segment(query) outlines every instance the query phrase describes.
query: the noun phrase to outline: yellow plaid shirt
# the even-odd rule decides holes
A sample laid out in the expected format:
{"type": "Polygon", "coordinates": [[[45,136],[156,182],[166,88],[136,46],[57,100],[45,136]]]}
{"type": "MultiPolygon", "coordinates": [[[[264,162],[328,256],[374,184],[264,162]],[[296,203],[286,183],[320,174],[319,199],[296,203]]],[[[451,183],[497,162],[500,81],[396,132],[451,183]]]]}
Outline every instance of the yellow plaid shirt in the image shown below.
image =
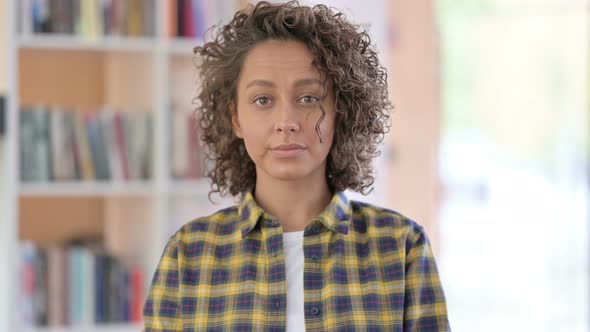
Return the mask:
{"type": "MultiPolygon", "coordinates": [[[[341,192],[335,194],[326,209],[308,225],[304,232],[304,303],[306,331],[450,331],[444,294],[428,238],[420,225],[393,211],[350,200],[341,192]]],[[[185,224],[169,241],[156,270],[144,309],[144,331],[285,331],[287,290],[285,270],[285,260],[280,223],[257,205],[251,193],[247,193],[240,204],[185,224]]]]}

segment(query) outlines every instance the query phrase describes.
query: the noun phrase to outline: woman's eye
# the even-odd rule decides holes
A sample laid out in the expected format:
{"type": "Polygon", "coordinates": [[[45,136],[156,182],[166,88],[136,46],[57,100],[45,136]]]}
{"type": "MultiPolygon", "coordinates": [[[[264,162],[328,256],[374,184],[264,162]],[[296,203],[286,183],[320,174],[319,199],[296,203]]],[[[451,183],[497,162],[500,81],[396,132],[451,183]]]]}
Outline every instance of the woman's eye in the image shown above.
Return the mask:
{"type": "Polygon", "coordinates": [[[315,103],[319,102],[319,98],[318,98],[314,96],[308,95],[300,98],[300,102],[307,104],[314,103],[315,103]]]}
{"type": "Polygon", "coordinates": [[[259,97],[254,100],[254,103],[261,106],[265,106],[269,104],[271,101],[271,99],[267,97],[259,97]]]}

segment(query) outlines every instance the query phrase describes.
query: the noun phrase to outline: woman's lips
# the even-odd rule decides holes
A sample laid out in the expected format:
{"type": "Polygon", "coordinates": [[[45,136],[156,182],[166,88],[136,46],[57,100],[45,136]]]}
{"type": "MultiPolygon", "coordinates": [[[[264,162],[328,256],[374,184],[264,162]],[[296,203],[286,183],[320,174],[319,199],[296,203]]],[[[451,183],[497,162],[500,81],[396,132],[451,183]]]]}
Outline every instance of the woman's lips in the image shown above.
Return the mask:
{"type": "Polygon", "coordinates": [[[280,148],[276,149],[271,149],[271,153],[276,157],[281,158],[290,158],[298,156],[304,153],[306,149],[304,148],[280,148]]]}

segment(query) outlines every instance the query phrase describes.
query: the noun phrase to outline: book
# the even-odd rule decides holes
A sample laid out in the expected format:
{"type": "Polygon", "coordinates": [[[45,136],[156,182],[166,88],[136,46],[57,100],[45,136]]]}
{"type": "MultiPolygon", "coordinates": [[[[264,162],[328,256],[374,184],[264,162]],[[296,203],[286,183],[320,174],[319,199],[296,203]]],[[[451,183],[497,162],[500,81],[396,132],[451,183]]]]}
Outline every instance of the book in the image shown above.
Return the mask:
{"type": "Polygon", "coordinates": [[[93,180],[95,177],[95,172],[90,149],[87,132],[86,131],[83,116],[76,112],[74,114],[74,137],[76,153],[75,152],[76,161],[79,172],[79,179],[87,181],[93,180]]]}
{"type": "Polygon", "coordinates": [[[34,257],[33,265],[34,267],[34,281],[33,306],[34,324],[43,326],[48,324],[48,309],[49,303],[48,286],[48,269],[47,252],[39,249],[34,257]]]}
{"type": "Polygon", "coordinates": [[[140,179],[148,179],[152,177],[154,160],[153,147],[154,146],[153,139],[153,119],[150,114],[143,112],[137,114],[137,118],[135,120],[137,125],[136,128],[137,130],[134,134],[137,157],[140,163],[139,166],[140,179]]]}
{"type": "Polygon", "coordinates": [[[169,37],[174,38],[178,36],[180,36],[178,31],[178,27],[177,23],[178,19],[178,11],[177,13],[178,0],[170,0],[167,2],[168,6],[168,23],[169,37]]]}
{"type": "Polygon", "coordinates": [[[136,265],[131,268],[131,274],[130,279],[131,285],[129,288],[131,292],[130,299],[130,320],[133,322],[140,322],[142,319],[142,312],[145,296],[144,292],[145,286],[145,275],[143,271],[139,266],[136,265]]]}
{"type": "Polygon", "coordinates": [[[124,123],[125,119],[121,113],[114,113],[112,121],[115,150],[115,153],[118,157],[116,161],[121,170],[123,180],[129,180],[130,176],[128,154],[128,150],[126,146],[126,135],[128,135],[125,130],[125,125],[124,123]]]}
{"type": "Polygon", "coordinates": [[[31,241],[24,241],[19,244],[20,258],[19,270],[20,280],[20,294],[19,311],[24,327],[31,327],[36,325],[34,311],[35,277],[35,261],[37,253],[37,247],[31,241]]]}
{"type": "Polygon", "coordinates": [[[33,133],[30,145],[21,145],[21,149],[23,149],[24,154],[30,154],[32,156],[31,165],[26,166],[21,163],[21,166],[31,167],[33,176],[26,180],[42,182],[46,182],[53,179],[53,174],[52,159],[50,140],[50,115],[47,109],[44,105],[37,105],[32,108],[32,112],[30,118],[33,133]]]}
{"type": "Polygon", "coordinates": [[[66,324],[66,312],[67,306],[66,297],[67,293],[65,289],[67,284],[66,273],[66,254],[65,249],[59,246],[53,246],[47,249],[48,263],[48,324],[51,326],[60,326],[66,324]]]}
{"type": "Polygon", "coordinates": [[[73,114],[62,108],[56,107],[49,112],[50,118],[50,142],[52,154],[51,155],[57,157],[52,159],[52,164],[53,170],[52,179],[56,181],[65,181],[77,179],[77,175],[75,155],[75,134],[73,114]]]}
{"type": "MultiPolygon", "coordinates": [[[[142,7],[140,0],[127,0],[128,7],[127,8],[127,16],[126,20],[127,24],[127,34],[130,36],[141,36],[142,34],[144,21],[143,23],[142,19],[142,15],[141,11],[142,7]]],[[[145,2],[150,2],[149,0],[145,2]]]]}
{"type": "Polygon", "coordinates": [[[108,155],[108,151],[105,145],[105,141],[103,138],[103,129],[99,121],[98,115],[95,113],[88,113],[85,117],[85,123],[86,121],[88,140],[89,144],[95,171],[95,176],[96,180],[107,180],[111,179],[111,173],[108,155]]]}
{"type": "Polygon", "coordinates": [[[20,175],[21,181],[25,182],[34,181],[36,178],[35,167],[35,150],[32,148],[34,143],[35,135],[35,129],[33,121],[33,112],[29,110],[21,110],[19,118],[19,141],[20,149],[19,153],[20,167],[20,175]]]}
{"type": "Polygon", "coordinates": [[[103,134],[104,143],[108,157],[110,173],[110,179],[117,181],[123,180],[123,167],[121,158],[117,146],[117,142],[114,124],[114,112],[109,108],[103,108],[99,115],[101,130],[103,134]]]}

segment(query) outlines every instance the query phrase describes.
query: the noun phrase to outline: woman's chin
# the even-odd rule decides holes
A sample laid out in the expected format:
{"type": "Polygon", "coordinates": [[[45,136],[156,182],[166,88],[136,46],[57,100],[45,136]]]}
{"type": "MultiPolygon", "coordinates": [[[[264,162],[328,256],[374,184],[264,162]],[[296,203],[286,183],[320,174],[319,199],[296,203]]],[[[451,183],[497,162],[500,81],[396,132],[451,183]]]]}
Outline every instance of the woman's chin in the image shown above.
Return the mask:
{"type": "Polygon", "coordinates": [[[288,171],[276,171],[271,173],[270,172],[271,177],[277,180],[286,181],[296,181],[305,178],[305,174],[302,173],[304,172],[288,171]]]}
{"type": "Polygon", "coordinates": [[[284,181],[296,181],[301,180],[309,176],[310,172],[304,169],[298,165],[292,165],[290,166],[276,167],[272,169],[267,169],[267,174],[274,179],[284,181]]]}
{"type": "Polygon", "coordinates": [[[273,163],[271,164],[266,164],[262,165],[262,169],[258,168],[257,173],[264,173],[271,178],[276,180],[285,181],[301,181],[316,176],[315,173],[321,174],[325,171],[320,171],[319,166],[318,169],[308,164],[304,163],[273,163]]]}

